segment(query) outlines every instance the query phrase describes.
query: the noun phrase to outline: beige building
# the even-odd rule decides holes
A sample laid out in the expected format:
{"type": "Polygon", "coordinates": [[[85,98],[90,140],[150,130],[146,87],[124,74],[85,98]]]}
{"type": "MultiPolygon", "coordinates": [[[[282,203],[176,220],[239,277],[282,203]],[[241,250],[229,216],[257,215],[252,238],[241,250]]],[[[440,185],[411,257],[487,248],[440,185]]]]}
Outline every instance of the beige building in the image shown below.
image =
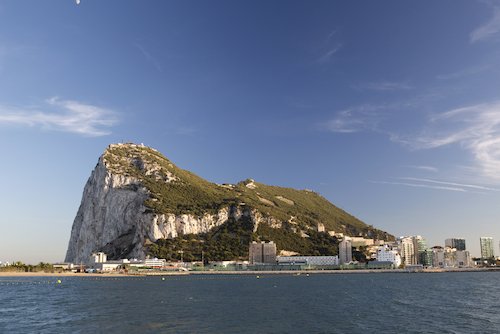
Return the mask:
{"type": "Polygon", "coordinates": [[[364,246],[373,246],[374,244],[374,239],[368,239],[361,237],[351,237],[351,245],[356,248],[364,246]]]}
{"type": "Polygon", "coordinates": [[[471,259],[470,254],[468,251],[464,250],[458,250],[457,249],[455,259],[456,257],[456,266],[460,268],[463,267],[471,267],[472,262],[471,259]]]}

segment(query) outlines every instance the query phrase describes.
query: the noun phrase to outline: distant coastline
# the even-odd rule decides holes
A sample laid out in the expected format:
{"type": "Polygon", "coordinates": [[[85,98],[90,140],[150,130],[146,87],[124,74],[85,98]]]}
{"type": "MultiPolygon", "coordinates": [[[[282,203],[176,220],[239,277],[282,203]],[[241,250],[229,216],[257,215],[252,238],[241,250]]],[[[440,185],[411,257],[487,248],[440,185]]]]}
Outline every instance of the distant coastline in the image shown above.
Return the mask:
{"type": "Polygon", "coordinates": [[[418,271],[411,271],[404,269],[370,269],[348,270],[299,270],[267,271],[207,271],[173,272],[174,271],[139,273],[82,273],[64,272],[60,273],[42,272],[0,272],[0,277],[102,277],[123,277],[166,276],[213,275],[249,275],[262,276],[279,275],[306,276],[310,274],[366,274],[389,273],[399,273],[403,274],[414,273],[448,273],[471,272],[490,272],[500,271],[500,268],[493,268],[470,268],[436,269],[425,269],[418,271]]]}

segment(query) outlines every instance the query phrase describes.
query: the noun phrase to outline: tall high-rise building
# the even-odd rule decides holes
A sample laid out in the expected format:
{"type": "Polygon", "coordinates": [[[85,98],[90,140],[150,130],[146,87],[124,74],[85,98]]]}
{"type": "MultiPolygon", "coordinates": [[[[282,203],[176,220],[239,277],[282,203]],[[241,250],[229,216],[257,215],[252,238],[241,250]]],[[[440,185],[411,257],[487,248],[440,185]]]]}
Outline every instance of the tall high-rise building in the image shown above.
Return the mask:
{"type": "Polygon", "coordinates": [[[352,243],[350,238],[348,237],[344,237],[344,238],[339,244],[339,263],[342,264],[346,264],[352,262],[352,243]]]}
{"type": "Polygon", "coordinates": [[[418,235],[411,238],[413,238],[415,252],[413,262],[416,264],[423,264],[421,261],[421,254],[425,251],[427,247],[426,240],[421,236],[418,235]]]}
{"type": "Polygon", "coordinates": [[[432,249],[427,249],[419,253],[419,264],[421,264],[425,267],[432,267],[433,265],[433,253],[432,249]]]}
{"type": "Polygon", "coordinates": [[[480,238],[481,258],[485,259],[494,257],[493,241],[493,237],[480,237],[480,238]]]}
{"type": "Polygon", "coordinates": [[[272,241],[268,243],[264,242],[258,243],[254,241],[249,246],[249,260],[250,264],[276,264],[276,254],[277,250],[276,245],[272,241]]]}
{"type": "Polygon", "coordinates": [[[413,265],[418,263],[417,259],[418,255],[418,251],[416,251],[416,244],[414,239],[415,238],[410,236],[408,237],[400,237],[398,241],[399,251],[400,249],[401,260],[404,265],[413,265]]]}
{"type": "Polygon", "coordinates": [[[466,250],[466,246],[465,239],[461,238],[450,238],[445,240],[445,246],[447,247],[454,248],[458,251],[462,251],[466,250]]]}
{"type": "Polygon", "coordinates": [[[426,240],[422,236],[416,235],[418,236],[407,236],[398,238],[398,247],[400,252],[402,263],[405,265],[410,265],[423,264],[421,260],[421,255],[426,249],[426,240]]]}

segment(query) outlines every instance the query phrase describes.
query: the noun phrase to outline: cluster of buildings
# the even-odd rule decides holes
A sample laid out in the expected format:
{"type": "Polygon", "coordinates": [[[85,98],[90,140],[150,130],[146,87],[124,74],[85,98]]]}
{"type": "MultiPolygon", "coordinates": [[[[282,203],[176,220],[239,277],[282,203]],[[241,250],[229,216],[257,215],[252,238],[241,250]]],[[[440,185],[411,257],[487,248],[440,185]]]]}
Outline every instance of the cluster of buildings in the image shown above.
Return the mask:
{"type": "Polygon", "coordinates": [[[278,270],[295,269],[315,267],[334,269],[341,265],[352,263],[352,245],[350,241],[345,238],[339,243],[339,255],[331,256],[278,256],[276,244],[273,242],[252,242],[249,246],[249,267],[252,269],[271,269],[278,270]]]}
{"type": "Polygon", "coordinates": [[[440,246],[428,247],[426,241],[422,236],[416,236],[406,236],[398,238],[395,242],[385,243],[379,246],[375,249],[370,249],[371,253],[370,258],[376,261],[393,263],[394,267],[412,267],[419,266],[429,268],[464,268],[473,267],[481,264],[488,260],[494,260],[493,238],[489,237],[480,237],[481,254],[481,258],[474,262],[469,252],[466,248],[466,240],[462,238],[450,238],[445,240],[444,247],[440,246]]]}
{"type": "Polygon", "coordinates": [[[366,239],[359,237],[344,237],[339,244],[339,250],[338,255],[334,256],[278,256],[276,244],[272,242],[252,242],[249,246],[249,264],[252,265],[266,264],[270,265],[274,264],[281,265],[298,265],[321,266],[335,266],[353,264],[353,247],[357,247],[371,245],[372,247],[375,243],[373,239],[366,239]]]}
{"type": "Polygon", "coordinates": [[[466,240],[462,238],[452,238],[446,239],[444,247],[440,246],[435,246],[428,249],[425,239],[420,236],[407,236],[398,238],[396,245],[401,257],[401,262],[404,266],[421,265],[425,267],[444,268],[457,268],[472,267],[476,265],[480,265],[486,262],[494,260],[494,255],[493,238],[489,237],[480,237],[481,257],[474,262],[472,260],[469,252],[466,248],[466,240]]]}
{"type": "Polygon", "coordinates": [[[167,267],[167,263],[165,259],[159,259],[155,258],[142,260],[133,259],[131,260],[127,259],[115,260],[108,261],[106,253],[100,252],[92,254],[92,259],[89,267],[94,270],[103,272],[114,271],[119,269],[136,268],[158,269],[162,269],[167,267]]]}
{"type": "Polygon", "coordinates": [[[440,246],[428,247],[425,239],[421,236],[404,236],[391,243],[380,240],[367,239],[360,237],[351,237],[343,236],[339,246],[338,256],[276,256],[276,245],[272,242],[251,243],[249,249],[249,265],[305,266],[312,267],[340,267],[352,265],[358,263],[353,258],[353,250],[364,253],[367,268],[467,268],[487,264],[488,260],[494,260],[493,241],[491,237],[480,237],[481,259],[473,261],[469,252],[466,248],[466,241],[462,238],[446,238],[444,247],[440,246]]]}
{"type": "Polygon", "coordinates": [[[406,267],[417,266],[437,268],[464,268],[473,266],[470,254],[465,248],[465,240],[457,238],[445,239],[445,247],[439,246],[428,248],[425,239],[420,236],[406,236],[398,238],[394,243],[389,243],[379,247],[374,257],[378,261],[392,261],[396,267],[406,267]]]}
{"type": "Polygon", "coordinates": [[[54,269],[73,271],[100,272],[122,271],[147,270],[172,270],[181,271],[186,270],[178,263],[169,263],[164,259],[152,258],[148,258],[144,260],[132,259],[108,260],[107,255],[103,252],[97,252],[92,254],[89,264],[83,265],[77,265],[70,263],[57,263],[53,265],[54,269]]]}
{"type": "Polygon", "coordinates": [[[277,255],[277,245],[272,242],[252,242],[249,246],[249,261],[220,261],[204,263],[200,262],[186,263],[182,262],[168,262],[164,259],[155,258],[142,260],[132,259],[108,260],[105,253],[99,252],[92,254],[90,263],[84,267],[68,263],[54,264],[54,268],[63,270],[108,272],[113,271],[168,270],[174,271],[201,270],[276,270],[319,269],[355,269],[366,268],[370,269],[419,268],[466,268],[478,265],[488,265],[495,264],[493,241],[491,237],[480,237],[481,257],[474,262],[466,248],[466,241],[462,238],[450,238],[445,240],[444,247],[440,246],[428,247],[425,238],[418,236],[402,236],[391,242],[364,238],[343,236],[338,246],[338,255],[332,256],[301,256],[288,254],[284,256],[277,255]],[[353,252],[357,252],[356,260],[353,256],[353,252]]]}

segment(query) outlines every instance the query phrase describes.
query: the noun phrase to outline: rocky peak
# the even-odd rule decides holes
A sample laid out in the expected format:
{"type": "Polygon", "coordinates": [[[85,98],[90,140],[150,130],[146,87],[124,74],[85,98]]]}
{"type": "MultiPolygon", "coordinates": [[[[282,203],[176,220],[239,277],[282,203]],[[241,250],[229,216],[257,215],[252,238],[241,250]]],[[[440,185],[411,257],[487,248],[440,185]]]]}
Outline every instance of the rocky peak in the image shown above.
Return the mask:
{"type": "MultiPolygon", "coordinates": [[[[73,224],[65,261],[76,263],[87,263],[93,251],[106,251],[110,259],[129,257],[144,258],[148,252],[147,245],[159,239],[175,238],[187,234],[204,234],[232,220],[233,225],[240,221],[256,238],[290,240],[279,236],[280,231],[308,237],[311,229],[317,231],[320,224],[325,232],[334,230],[350,235],[370,235],[380,238],[393,237],[386,233],[372,228],[335,206],[319,195],[313,192],[270,186],[248,179],[235,185],[225,184],[219,185],[207,181],[188,171],[178,168],[158,151],[142,145],[128,143],[109,145],[100,158],[85,186],[81,203],[73,224]]],[[[282,242],[278,241],[278,247],[288,247],[282,242]]]]}

